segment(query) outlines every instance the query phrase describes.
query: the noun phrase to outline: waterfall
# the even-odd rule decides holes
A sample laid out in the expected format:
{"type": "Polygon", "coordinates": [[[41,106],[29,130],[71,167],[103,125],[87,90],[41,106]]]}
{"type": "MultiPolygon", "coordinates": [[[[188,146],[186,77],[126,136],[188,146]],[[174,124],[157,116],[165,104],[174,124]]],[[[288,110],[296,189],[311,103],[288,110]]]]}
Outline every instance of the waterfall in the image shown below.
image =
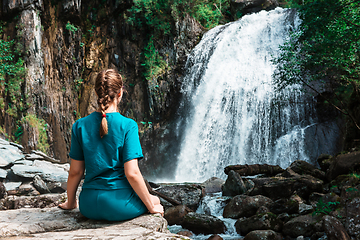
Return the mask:
{"type": "Polygon", "coordinates": [[[182,117],[178,124],[177,129],[182,135],[181,149],[178,155],[178,162],[175,179],[180,182],[185,181],[202,181],[214,176],[225,178],[223,170],[225,166],[233,164],[253,164],[258,163],[277,164],[284,168],[288,166],[292,161],[299,159],[309,161],[309,154],[305,147],[305,135],[306,129],[314,125],[314,110],[312,98],[307,97],[299,85],[292,86],[280,91],[276,91],[272,78],[275,67],[270,60],[279,54],[279,46],[285,42],[291,31],[296,30],[300,23],[295,10],[278,8],[269,12],[264,11],[254,14],[245,16],[238,21],[214,28],[205,34],[203,38],[190,55],[186,66],[187,70],[182,89],[184,100],[182,104],[182,117]]]}

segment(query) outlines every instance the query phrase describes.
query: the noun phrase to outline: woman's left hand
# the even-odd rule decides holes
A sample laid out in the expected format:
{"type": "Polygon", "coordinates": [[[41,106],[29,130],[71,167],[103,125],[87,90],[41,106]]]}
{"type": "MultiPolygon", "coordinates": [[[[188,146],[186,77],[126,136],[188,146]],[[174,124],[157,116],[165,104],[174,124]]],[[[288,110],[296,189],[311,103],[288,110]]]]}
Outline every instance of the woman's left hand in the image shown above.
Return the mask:
{"type": "Polygon", "coordinates": [[[61,209],[68,210],[74,209],[78,207],[76,200],[74,204],[70,204],[69,201],[67,201],[63,203],[58,205],[61,209]]]}

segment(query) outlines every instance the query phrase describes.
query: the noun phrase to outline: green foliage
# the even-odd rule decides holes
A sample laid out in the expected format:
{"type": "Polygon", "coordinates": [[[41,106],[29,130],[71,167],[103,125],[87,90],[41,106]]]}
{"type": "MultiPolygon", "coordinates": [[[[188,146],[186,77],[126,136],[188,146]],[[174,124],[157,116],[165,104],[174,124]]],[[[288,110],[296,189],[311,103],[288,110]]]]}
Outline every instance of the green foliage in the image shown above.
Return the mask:
{"type": "Polygon", "coordinates": [[[74,33],[78,31],[78,28],[76,27],[68,21],[65,28],[69,31],[74,33]]]}
{"type": "Polygon", "coordinates": [[[75,85],[75,89],[78,93],[80,89],[82,84],[83,84],[84,80],[82,79],[75,79],[74,81],[75,85]]]}
{"type": "Polygon", "coordinates": [[[324,203],[322,199],[323,198],[320,198],[316,205],[315,212],[314,210],[313,215],[319,214],[323,214],[327,215],[334,210],[334,208],[341,202],[328,202],[324,203]]]}
{"type": "MultiPolygon", "coordinates": [[[[5,111],[11,116],[17,117],[18,113],[24,111],[27,106],[24,102],[24,97],[21,88],[25,78],[26,72],[23,59],[21,57],[21,48],[18,48],[13,38],[12,41],[9,37],[6,39],[0,39],[0,102],[0,107],[7,110],[5,111]]],[[[0,26],[0,37],[3,33],[3,28],[1,23],[0,26]]]]}
{"type": "Polygon", "coordinates": [[[358,124],[347,108],[346,102],[354,91],[359,92],[360,76],[360,1],[354,0],[304,0],[304,4],[299,7],[299,13],[302,20],[299,31],[293,33],[291,37],[284,45],[280,47],[281,52],[280,56],[273,61],[277,66],[277,70],[274,75],[275,82],[280,90],[281,89],[293,84],[302,84],[312,88],[311,82],[326,83],[327,87],[331,86],[333,90],[334,95],[326,99],[331,105],[335,107],[344,114],[349,116],[354,123],[359,128],[358,124]]]}
{"type": "Polygon", "coordinates": [[[144,50],[143,56],[144,55],[143,65],[145,69],[144,75],[146,80],[148,81],[152,80],[152,78],[157,76],[164,72],[167,66],[167,64],[165,60],[160,55],[156,49],[154,45],[153,37],[150,37],[150,39],[147,46],[144,50]]]}
{"type": "Polygon", "coordinates": [[[48,151],[49,147],[47,133],[47,125],[44,119],[41,119],[37,118],[37,116],[33,114],[29,114],[27,115],[21,119],[21,123],[23,124],[27,124],[34,129],[37,136],[38,141],[37,144],[37,148],[41,151],[45,153],[48,151]]]}

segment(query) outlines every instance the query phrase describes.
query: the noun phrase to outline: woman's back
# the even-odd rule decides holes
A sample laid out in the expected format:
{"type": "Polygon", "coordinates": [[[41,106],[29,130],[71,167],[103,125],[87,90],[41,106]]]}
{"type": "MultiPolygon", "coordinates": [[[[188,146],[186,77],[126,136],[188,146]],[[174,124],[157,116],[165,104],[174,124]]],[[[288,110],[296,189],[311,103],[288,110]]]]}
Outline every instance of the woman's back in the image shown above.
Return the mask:
{"type": "Polygon", "coordinates": [[[108,124],[108,134],[101,138],[98,131],[102,117],[101,112],[94,112],[88,116],[79,120],[73,125],[71,151],[69,155],[72,159],[79,160],[85,160],[85,165],[86,173],[83,188],[102,189],[110,189],[131,188],[124,173],[124,163],[133,159],[140,159],[143,157],[138,135],[138,128],[136,122],[123,116],[117,112],[107,113],[106,117],[108,124]]]}

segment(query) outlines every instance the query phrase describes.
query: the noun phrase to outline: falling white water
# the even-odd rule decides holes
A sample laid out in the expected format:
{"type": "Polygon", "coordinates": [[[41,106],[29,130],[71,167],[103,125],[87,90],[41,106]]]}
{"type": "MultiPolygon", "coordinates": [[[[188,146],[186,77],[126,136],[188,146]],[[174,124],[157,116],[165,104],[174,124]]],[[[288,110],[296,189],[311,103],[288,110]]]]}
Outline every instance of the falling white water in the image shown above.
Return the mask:
{"type": "Polygon", "coordinates": [[[286,167],[296,159],[309,160],[304,147],[304,129],[312,123],[311,114],[311,101],[306,101],[299,86],[293,86],[280,92],[275,91],[272,81],[272,77],[275,67],[271,62],[272,58],[278,56],[279,46],[285,42],[291,30],[296,30],[300,22],[294,10],[278,8],[269,12],[263,11],[256,14],[248,15],[235,22],[214,28],[204,35],[202,40],[193,51],[188,59],[183,91],[185,98],[183,105],[188,113],[183,123],[179,123],[178,130],[184,132],[181,150],[178,156],[178,163],[175,180],[180,182],[189,181],[202,181],[214,176],[225,178],[223,171],[225,166],[233,164],[253,164],[257,163],[278,164],[282,167],[286,167]]]}

